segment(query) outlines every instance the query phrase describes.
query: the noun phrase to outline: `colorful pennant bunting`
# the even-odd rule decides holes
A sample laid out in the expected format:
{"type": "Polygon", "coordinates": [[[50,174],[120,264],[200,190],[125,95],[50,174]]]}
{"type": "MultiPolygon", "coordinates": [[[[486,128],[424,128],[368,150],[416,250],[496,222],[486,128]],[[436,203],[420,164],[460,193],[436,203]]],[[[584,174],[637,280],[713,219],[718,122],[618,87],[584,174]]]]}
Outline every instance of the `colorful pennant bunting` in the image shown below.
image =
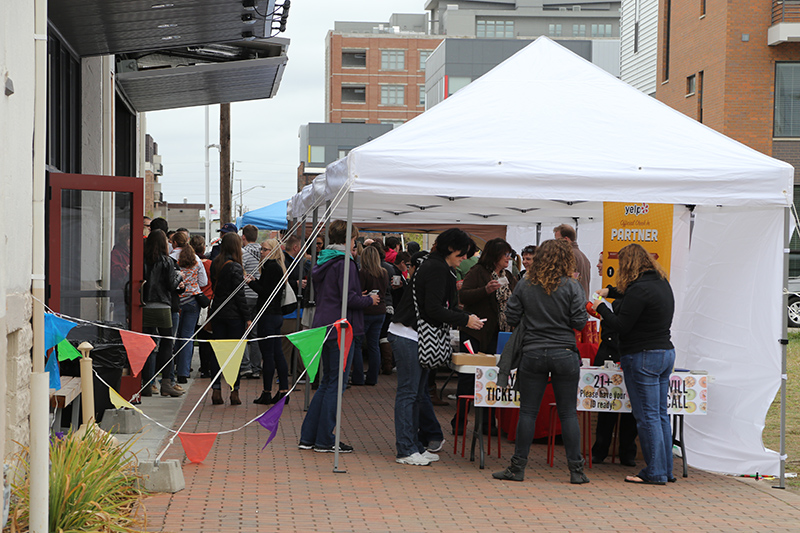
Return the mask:
{"type": "Polygon", "coordinates": [[[127,353],[133,377],[138,376],[149,356],[157,345],[150,336],[127,331],[121,330],[119,332],[127,353]]]}
{"type": "Polygon", "coordinates": [[[222,369],[224,379],[232,388],[238,379],[241,363],[246,345],[246,343],[238,340],[214,340],[210,341],[219,365],[222,369]],[[232,356],[227,364],[224,363],[233,352],[233,358],[232,356]],[[234,350],[237,344],[239,344],[238,349],[234,350]]]}
{"type": "Polygon", "coordinates": [[[109,388],[109,397],[112,404],[118,409],[127,408],[135,410],[141,412],[140,409],[133,405],[122,397],[117,391],[110,387],[109,388]]]}
{"type": "Polygon", "coordinates": [[[188,459],[193,463],[201,463],[207,456],[216,439],[218,433],[191,433],[179,432],[178,435],[188,459]]]}
{"type": "Polygon", "coordinates": [[[321,352],[326,333],[327,328],[323,326],[318,328],[301,331],[287,335],[288,340],[292,342],[297,347],[304,365],[306,368],[310,379],[313,383],[318,370],[320,359],[319,355],[321,352]]]}
{"type": "Polygon", "coordinates": [[[66,338],[69,331],[77,325],[74,323],[49,313],[44,314],[45,324],[44,323],[45,342],[45,350],[46,352],[57,345],[66,338]]]}
{"type": "Polygon", "coordinates": [[[262,452],[273,439],[276,436],[280,418],[284,409],[286,398],[286,396],[281,399],[265,413],[257,419],[261,426],[270,432],[270,435],[262,448],[262,452]]]}
{"type": "Polygon", "coordinates": [[[352,327],[346,319],[341,319],[333,324],[337,332],[337,341],[340,347],[342,331],[343,329],[345,333],[344,365],[344,368],[347,368],[347,363],[351,345],[353,338],[353,332],[352,327]]]}
{"type": "Polygon", "coordinates": [[[65,339],[58,343],[56,347],[58,354],[58,361],[73,360],[82,357],[81,353],[67,340],[65,339]]]}
{"type": "Polygon", "coordinates": [[[57,361],[57,355],[54,349],[47,360],[46,364],[45,371],[49,372],[49,386],[51,389],[60,390],[61,386],[60,376],[60,372],[59,367],[57,361]]]}

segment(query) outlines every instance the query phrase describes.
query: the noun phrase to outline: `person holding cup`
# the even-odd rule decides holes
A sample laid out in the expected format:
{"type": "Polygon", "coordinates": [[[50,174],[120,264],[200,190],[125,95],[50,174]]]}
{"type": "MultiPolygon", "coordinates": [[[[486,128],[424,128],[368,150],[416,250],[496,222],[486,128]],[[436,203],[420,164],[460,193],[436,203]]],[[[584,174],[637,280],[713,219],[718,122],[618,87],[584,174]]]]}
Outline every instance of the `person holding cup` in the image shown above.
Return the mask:
{"type": "MultiPolygon", "coordinates": [[[[492,354],[496,352],[499,331],[509,332],[511,329],[506,318],[506,305],[517,283],[516,279],[507,269],[511,258],[512,246],[502,238],[488,240],[477,263],[467,274],[459,291],[459,299],[466,312],[486,319],[483,329],[477,330],[460,328],[462,343],[469,340],[474,351],[492,354]]],[[[474,375],[459,374],[457,396],[474,394],[474,375]]],[[[452,423],[453,429],[463,427],[463,422],[454,416],[452,423]]],[[[460,411],[466,416],[468,406],[462,405],[460,411]]],[[[491,433],[496,434],[493,420],[491,433]]]]}

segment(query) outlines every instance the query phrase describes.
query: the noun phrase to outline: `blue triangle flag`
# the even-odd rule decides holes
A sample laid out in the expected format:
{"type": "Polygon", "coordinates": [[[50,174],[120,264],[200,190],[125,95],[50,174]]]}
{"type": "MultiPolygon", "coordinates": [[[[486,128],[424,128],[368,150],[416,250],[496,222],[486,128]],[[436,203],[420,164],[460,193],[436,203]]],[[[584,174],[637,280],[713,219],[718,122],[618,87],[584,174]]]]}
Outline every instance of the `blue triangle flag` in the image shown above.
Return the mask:
{"type": "Polygon", "coordinates": [[[45,351],[48,351],[66,338],[69,331],[77,325],[76,323],[63,319],[52,314],[46,313],[44,317],[45,321],[45,351]]]}
{"type": "Polygon", "coordinates": [[[57,354],[54,349],[47,360],[45,369],[49,374],[49,379],[50,385],[48,386],[52,389],[58,390],[61,388],[59,367],[57,361],[57,354]]]}

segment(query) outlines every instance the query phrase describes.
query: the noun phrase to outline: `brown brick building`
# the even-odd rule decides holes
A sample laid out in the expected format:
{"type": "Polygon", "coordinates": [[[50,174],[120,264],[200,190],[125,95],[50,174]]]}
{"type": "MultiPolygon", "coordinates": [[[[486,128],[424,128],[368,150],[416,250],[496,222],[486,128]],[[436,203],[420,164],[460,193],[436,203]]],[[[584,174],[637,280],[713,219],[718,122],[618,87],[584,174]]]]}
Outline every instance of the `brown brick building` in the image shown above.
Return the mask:
{"type": "Polygon", "coordinates": [[[334,30],[329,32],[326,39],[326,121],[334,123],[349,122],[399,124],[425,112],[425,75],[424,64],[427,57],[442,41],[443,37],[412,32],[392,33],[371,33],[343,32],[334,30]]]}
{"type": "MultiPolygon", "coordinates": [[[[785,161],[800,169],[800,73],[800,42],[790,42],[775,37],[784,22],[789,22],[790,13],[782,14],[783,3],[769,0],[732,2],[721,0],[662,0],[659,9],[658,54],[656,99],[761,152],[785,161]]],[[[800,184],[800,174],[796,172],[796,183],[800,184]]]]}

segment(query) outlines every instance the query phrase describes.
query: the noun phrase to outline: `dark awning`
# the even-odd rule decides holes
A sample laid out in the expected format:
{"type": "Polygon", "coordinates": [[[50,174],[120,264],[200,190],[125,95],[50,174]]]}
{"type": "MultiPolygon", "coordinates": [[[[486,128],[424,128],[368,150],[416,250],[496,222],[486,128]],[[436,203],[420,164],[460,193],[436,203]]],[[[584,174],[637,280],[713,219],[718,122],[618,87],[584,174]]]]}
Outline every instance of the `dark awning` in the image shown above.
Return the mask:
{"type": "Polygon", "coordinates": [[[269,38],[272,34],[272,14],[275,9],[275,0],[49,0],[47,17],[80,57],[147,51],[209,43],[223,43],[239,41],[245,38],[269,38]]]}

